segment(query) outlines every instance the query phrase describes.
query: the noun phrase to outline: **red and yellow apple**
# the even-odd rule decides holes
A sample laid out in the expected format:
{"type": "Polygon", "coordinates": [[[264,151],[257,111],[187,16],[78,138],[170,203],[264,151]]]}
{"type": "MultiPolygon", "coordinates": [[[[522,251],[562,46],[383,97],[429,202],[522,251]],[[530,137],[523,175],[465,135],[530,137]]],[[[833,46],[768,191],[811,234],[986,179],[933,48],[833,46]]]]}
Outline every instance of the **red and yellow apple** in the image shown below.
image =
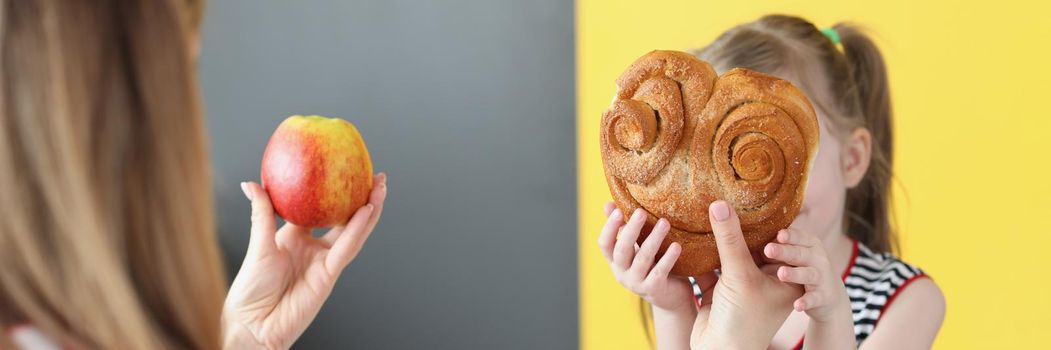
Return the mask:
{"type": "Polygon", "coordinates": [[[369,154],[362,137],[354,125],[344,119],[297,115],[289,117],[278,126],[271,138],[263,155],[261,171],[261,179],[277,213],[287,221],[300,226],[316,228],[340,225],[346,223],[356,210],[367,203],[372,186],[372,166],[369,154]]]}

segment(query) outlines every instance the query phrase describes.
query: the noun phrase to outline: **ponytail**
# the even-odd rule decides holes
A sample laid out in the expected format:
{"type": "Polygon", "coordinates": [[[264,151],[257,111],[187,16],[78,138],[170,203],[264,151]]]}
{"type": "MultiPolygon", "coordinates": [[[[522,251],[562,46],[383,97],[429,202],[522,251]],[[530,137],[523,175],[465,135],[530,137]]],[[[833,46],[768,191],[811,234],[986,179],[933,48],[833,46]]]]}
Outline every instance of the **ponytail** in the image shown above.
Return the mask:
{"type": "MultiPolygon", "coordinates": [[[[726,31],[710,44],[692,52],[700,58],[711,63],[720,73],[738,66],[770,74],[792,74],[819,111],[823,112],[837,131],[851,132],[858,128],[865,128],[870,132],[872,139],[870,162],[867,172],[857,186],[847,190],[844,220],[846,234],[876,252],[898,252],[898,247],[891,207],[891,191],[893,144],[892,112],[886,68],[881,53],[873,41],[854,25],[841,23],[823,31],[810,22],[800,17],[774,14],[764,16],[755,21],[742,24],[726,31]]],[[[640,299],[644,324],[649,325],[650,319],[645,302],[640,299]]]]}
{"type": "Polygon", "coordinates": [[[856,96],[856,107],[864,121],[863,126],[871,133],[872,139],[871,160],[867,173],[856,187],[848,190],[846,211],[848,216],[847,233],[876,251],[889,252],[898,250],[891,209],[891,189],[890,185],[893,161],[893,143],[892,112],[886,68],[883,58],[876,44],[858,28],[852,25],[840,23],[833,27],[839,37],[853,83],[853,92],[856,96]]]}

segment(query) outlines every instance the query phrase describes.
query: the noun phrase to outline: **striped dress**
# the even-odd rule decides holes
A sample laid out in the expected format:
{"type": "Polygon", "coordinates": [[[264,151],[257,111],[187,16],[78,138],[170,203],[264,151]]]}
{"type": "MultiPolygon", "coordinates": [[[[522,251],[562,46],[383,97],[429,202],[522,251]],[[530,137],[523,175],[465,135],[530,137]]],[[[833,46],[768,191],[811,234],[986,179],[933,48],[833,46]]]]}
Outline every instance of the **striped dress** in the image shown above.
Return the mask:
{"type": "MultiPolygon", "coordinates": [[[[861,243],[854,241],[853,253],[847,268],[842,276],[850,301],[853,317],[856,342],[858,346],[872,333],[879,321],[882,314],[893,302],[896,296],[913,281],[928,277],[923,271],[907,263],[888,253],[876,253],[861,243]]],[[[699,287],[694,283],[694,292],[699,301],[701,296],[699,287]]],[[[802,349],[804,340],[802,336],[794,349],[802,349]]]]}

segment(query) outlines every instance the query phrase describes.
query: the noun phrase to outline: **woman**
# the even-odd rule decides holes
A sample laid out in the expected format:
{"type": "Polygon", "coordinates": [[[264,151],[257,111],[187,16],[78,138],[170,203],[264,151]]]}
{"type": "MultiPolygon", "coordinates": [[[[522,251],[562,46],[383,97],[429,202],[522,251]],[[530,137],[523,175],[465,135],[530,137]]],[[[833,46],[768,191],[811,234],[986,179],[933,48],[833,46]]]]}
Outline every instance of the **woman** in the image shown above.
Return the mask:
{"type": "Polygon", "coordinates": [[[303,332],[323,304],[343,268],[354,258],[379,218],[386,192],[384,175],[377,176],[369,203],[344,224],[315,240],[306,229],[288,225],[277,231],[266,191],[256,183],[241,184],[253,207],[251,241],[242,267],[227,295],[215,230],[210,175],[199,92],[194,71],[198,32],[203,4],[196,0],[135,1],[131,0],[0,0],[0,211],[6,215],[0,224],[0,348],[58,346],[73,348],[143,349],[162,348],[286,348],[303,332]]]}

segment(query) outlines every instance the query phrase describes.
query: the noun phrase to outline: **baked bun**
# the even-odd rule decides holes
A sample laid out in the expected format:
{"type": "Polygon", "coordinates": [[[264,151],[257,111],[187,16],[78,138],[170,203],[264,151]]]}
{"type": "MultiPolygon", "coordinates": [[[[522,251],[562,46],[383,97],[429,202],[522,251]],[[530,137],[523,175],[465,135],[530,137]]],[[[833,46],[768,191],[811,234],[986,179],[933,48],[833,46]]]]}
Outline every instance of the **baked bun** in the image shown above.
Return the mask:
{"type": "Polygon", "coordinates": [[[647,227],[637,240],[641,244],[658,218],[668,219],[671,229],[660,250],[661,255],[673,241],[684,248],[671,274],[683,276],[694,276],[717,269],[720,264],[707,210],[711,202],[721,199],[733,206],[739,216],[748,248],[754,252],[775,238],[778,231],[789,226],[801,207],[809,170],[818,147],[819,129],[815,112],[806,96],[788,81],[746,69],[734,69],[719,77],[709,64],[685,52],[653,51],[636,60],[617,80],[617,95],[601,120],[600,147],[606,178],[616,205],[627,216],[640,207],[647,212],[647,227]]]}

